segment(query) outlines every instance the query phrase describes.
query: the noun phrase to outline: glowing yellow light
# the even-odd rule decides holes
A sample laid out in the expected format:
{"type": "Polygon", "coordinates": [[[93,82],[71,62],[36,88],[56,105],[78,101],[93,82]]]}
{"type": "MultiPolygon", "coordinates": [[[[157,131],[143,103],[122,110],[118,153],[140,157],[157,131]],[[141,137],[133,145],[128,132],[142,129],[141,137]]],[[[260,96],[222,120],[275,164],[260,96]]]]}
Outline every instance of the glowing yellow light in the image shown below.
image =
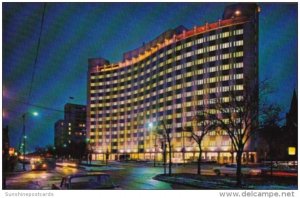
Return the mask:
{"type": "Polygon", "coordinates": [[[236,12],[235,10],[235,15],[238,16],[242,13],[238,10],[236,12]]]}
{"type": "Polygon", "coordinates": [[[296,155],[296,148],[294,147],[288,147],[288,155],[296,155]]]}
{"type": "Polygon", "coordinates": [[[12,148],[9,148],[9,154],[10,156],[14,154],[15,152],[14,148],[10,147],[12,148]]]}

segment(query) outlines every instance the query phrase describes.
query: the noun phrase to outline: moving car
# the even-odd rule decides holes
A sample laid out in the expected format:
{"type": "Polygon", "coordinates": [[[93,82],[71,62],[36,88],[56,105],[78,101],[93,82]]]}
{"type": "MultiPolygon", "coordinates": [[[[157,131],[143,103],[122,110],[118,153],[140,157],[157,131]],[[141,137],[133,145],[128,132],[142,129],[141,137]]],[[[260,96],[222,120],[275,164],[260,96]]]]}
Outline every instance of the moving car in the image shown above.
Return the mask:
{"type": "MultiPolygon", "coordinates": [[[[217,175],[223,175],[227,176],[232,175],[236,175],[237,165],[238,164],[227,164],[224,166],[213,168],[214,173],[217,175]]],[[[247,175],[254,176],[261,175],[262,171],[261,169],[257,168],[253,168],[247,167],[243,165],[241,171],[243,175],[247,175]]]]}
{"type": "Polygon", "coordinates": [[[85,173],[81,174],[75,174],[64,177],[63,177],[59,186],[54,184],[52,185],[52,189],[82,189],[80,190],[87,189],[119,189],[112,181],[110,177],[110,175],[103,173],[85,173]]]}
{"type": "Polygon", "coordinates": [[[45,161],[41,160],[33,160],[35,161],[31,161],[31,170],[47,170],[47,163],[45,161]]]}

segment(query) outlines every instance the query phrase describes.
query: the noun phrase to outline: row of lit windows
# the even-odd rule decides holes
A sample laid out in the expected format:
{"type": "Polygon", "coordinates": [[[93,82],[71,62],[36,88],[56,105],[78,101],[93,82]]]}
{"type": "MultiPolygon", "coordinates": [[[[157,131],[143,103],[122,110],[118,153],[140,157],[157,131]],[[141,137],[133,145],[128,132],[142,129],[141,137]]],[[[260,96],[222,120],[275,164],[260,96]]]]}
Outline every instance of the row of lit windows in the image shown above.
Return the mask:
{"type": "MultiPolygon", "coordinates": [[[[143,72],[139,73],[141,74],[132,75],[134,76],[129,75],[125,78],[116,79],[112,81],[100,82],[99,83],[100,86],[103,85],[117,84],[119,82],[118,81],[122,83],[127,81],[127,83],[131,83],[131,79],[136,80],[140,77],[138,76],[144,76],[145,73],[143,72]]],[[[219,56],[210,56],[210,57],[199,59],[198,60],[189,62],[185,64],[185,67],[190,67],[196,64],[196,65],[200,65],[205,63],[208,62],[212,62],[218,60],[218,58],[219,56]]],[[[243,56],[243,51],[239,51],[239,52],[230,53],[222,54],[220,56],[220,59],[225,60],[223,59],[227,59],[241,57],[243,56]]],[[[158,73],[156,73],[150,76],[146,80],[150,81],[150,79],[156,79],[157,77],[161,77],[165,74],[172,73],[174,70],[173,68],[169,68],[165,71],[162,71],[158,73]]],[[[184,65],[180,64],[175,67],[175,72],[176,70],[180,70],[184,68],[184,65]]],[[[146,73],[150,73],[151,72],[149,68],[146,72],[146,73]]],[[[169,62],[173,62],[173,60],[169,58],[169,62]]],[[[100,78],[103,78],[103,75],[99,75],[100,78]]],[[[94,83],[91,85],[93,86],[96,84],[94,83]]]]}
{"type": "MultiPolygon", "coordinates": [[[[140,82],[134,82],[136,83],[121,86],[117,86],[118,85],[117,82],[115,81],[112,82],[116,82],[116,84],[111,84],[116,87],[113,87],[111,90],[107,85],[105,91],[108,92],[112,91],[123,90],[127,87],[129,88],[133,86],[136,86],[145,82],[149,82],[150,80],[150,78],[146,78],[145,80],[141,80],[140,82]]],[[[226,70],[230,69],[228,64],[225,65],[223,65],[211,67],[204,69],[200,69],[196,70],[196,74],[200,75],[204,73],[204,71],[210,72],[214,72],[217,71],[217,67],[220,70],[226,70]]],[[[183,76],[187,77],[191,77],[193,73],[194,72],[186,72],[188,73],[177,75],[175,76],[175,80],[181,79],[183,76]]],[[[237,63],[233,65],[233,69],[237,68],[241,68],[243,67],[243,63],[237,63]]],[[[104,84],[103,82],[99,82],[101,83],[91,83],[91,86],[97,86],[97,84],[100,86],[103,86],[104,84]]],[[[177,65],[175,68],[175,70],[177,70],[181,69],[182,65],[177,65]]],[[[234,55],[237,56],[242,56],[243,54],[242,52],[238,52],[234,55]]],[[[173,78],[172,77],[166,79],[166,82],[171,82],[173,78]]],[[[162,85],[164,81],[162,80],[161,80],[157,83],[160,85],[162,85]]],[[[152,87],[156,87],[156,81],[155,83],[151,85],[152,87]]],[[[91,93],[96,93],[96,90],[91,90],[91,93]]],[[[150,85],[149,84],[147,89],[151,88],[150,87],[150,85]]],[[[228,56],[228,54],[225,55],[228,56]]],[[[131,78],[128,79],[131,80],[131,78]]],[[[137,89],[136,92],[138,92],[137,89]]]]}
{"type": "MultiPolygon", "coordinates": [[[[145,125],[144,128],[132,128],[131,130],[131,126],[129,122],[127,125],[126,124],[128,130],[122,131],[118,131],[111,129],[114,128],[118,128],[116,127],[108,127],[111,125],[105,125],[107,127],[104,127],[104,125],[100,125],[98,127],[98,131],[96,132],[90,132],[90,135],[93,136],[101,136],[105,139],[107,139],[111,138],[112,135],[123,135],[124,139],[125,138],[125,134],[127,134],[126,137],[127,141],[131,137],[127,135],[132,135],[131,136],[135,134],[135,135],[139,134],[140,137],[141,134],[145,135],[138,138],[140,138],[140,140],[146,139],[150,139],[149,135],[150,136],[154,134],[149,133],[149,129],[145,128],[147,127],[145,125]],[[106,131],[105,133],[102,131],[106,131]],[[109,138],[107,137],[108,135],[109,137],[109,138]]],[[[210,135],[226,135],[226,133],[225,131],[221,131],[215,132],[217,131],[212,131],[210,135]]],[[[183,123],[179,122],[181,123],[175,123],[171,126],[173,126],[180,129],[187,124],[183,123]]],[[[229,124],[229,119],[223,119],[222,121],[225,123],[229,124]]],[[[214,112],[214,113],[218,111],[216,109],[212,109],[208,112],[210,113],[214,112]]],[[[179,133],[170,134],[172,135],[170,136],[174,135],[178,137],[182,136],[177,134],[179,133]]],[[[97,127],[97,125],[91,125],[92,130],[93,129],[97,127]]],[[[134,140],[135,138],[135,140],[139,137],[133,137],[134,140]]],[[[187,136],[189,135],[184,135],[187,136]]]]}
{"type": "MultiPolygon", "coordinates": [[[[195,94],[200,96],[206,93],[208,93],[227,92],[231,90],[236,91],[242,91],[243,89],[243,85],[235,85],[230,88],[230,86],[225,86],[214,88],[210,88],[203,90],[196,90],[195,94]]],[[[114,108],[112,111],[108,109],[102,112],[110,113],[112,112],[115,113],[119,112],[121,113],[126,111],[129,112],[132,110],[136,110],[151,106],[151,105],[150,101],[146,103],[142,103],[141,105],[132,107],[130,106],[125,107],[127,108],[117,108],[119,109],[114,108]]],[[[123,100],[121,103],[117,103],[117,102],[105,104],[101,103],[97,104],[91,104],[91,108],[98,107],[116,107],[121,104],[124,104],[123,100]]],[[[174,97],[170,96],[165,99],[164,98],[160,99],[157,101],[153,101],[152,104],[156,104],[157,102],[161,103],[164,101],[171,101],[174,99],[172,98],[174,97]]],[[[186,107],[189,107],[196,106],[192,104],[192,101],[184,103],[186,107]]],[[[179,99],[183,97],[183,95],[181,94],[177,94],[174,98],[179,99]]],[[[190,97],[192,94],[192,92],[188,92],[185,97],[190,97]]],[[[199,100],[199,104],[202,105],[205,100],[199,100]]],[[[167,109],[172,109],[173,106],[166,106],[167,109]]],[[[164,111],[164,107],[162,107],[158,110],[164,111]]],[[[178,107],[182,107],[180,103],[178,107]]],[[[223,101],[226,102],[228,101],[223,101]]],[[[127,103],[130,104],[132,103],[127,103]]]]}
{"type": "MultiPolygon", "coordinates": [[[[234,80],[243,79],[243,75],[244,74],[240,73],[238,74],[215,76],[217,77],[204,78],[199,80],[193,81],[195,82],[194,86],[211,83],[219,82],[223,81],[234,80]]],[[[117,94],[113,94],[104,96],[92,97],[91,98],[92,101],[96,100],[111,99],[118,99],[119,97],[132,96],[132,94],[136,94],[140,92],[137,90],[132,91],[134,92],[129,91],[125,93],[124,92],[117,94]]],[[[175,90],[179,90],[183,88],[184,87],[192,87],[194,83],[190,82],[188,82],[183,85],[184,84],[179,84],[162,89],[158,90],[157,91],[156,93],[160,93],[169,92],[175,90]]],[[[133,100],[140,101],[151,97],[150,93],[146,94],[148,95],[143,95],[137,98],[133,98],[133,100]]],[[[104,91],[100,90],[91,90],[91,93],[101,93],[104,91]]],[[[150,90],[150,85],[145,88],[141,88],[141,93],[145,90],[150,90]]],[[[111,89],[108,88],[104,90],[106,91],[105,92],[109,93],[111,89]]],[[[124,90],[123,86],[121,86],[120,91],[124,90]]],[[[130,103],[133,101],[130,101],[131,99],[126,100],[129,101],[126,103],[130,103]]],[[[151,87],[155,87],[156,82],[155,84],[151,86],[151,87]]],[[[153,95],[157,95],[154,93],[156,92],[152,92],[153,95]]],[[[181,78],[182,77],[178,77],[177,80],[181,78]]]]}
{"type": "MultiPolygon", "coordinates": [[[[151,106],[154,107],[151,109],[153,113],[159,113],[159,112],[163,113],[166,111],[164,110],[180,109],[183,107],[189,108],[190,107],[196,107],[196,105],[200,105],[207,104],[214,104],[216,100],[215,98],[210,98],[212,99],[197,100],[197,104],[196,103],[196,101],[191,101],[177,104],[175,103],[171,105],[166,105],[164,108],[163,106],[158,108],[155,104],[151,106]]],[[[115,113],[119,113],[121,118],[124,118],[125,112],[128,119],[132,117],[136,118],[140,116],[137,113],[132,116],[129,114],[134,110],[143,110],[144,112],[144,107],[150,107],[151,103],[146,103],[145,105],[141,104],[139,107],[135,105],[133,109],[131,106],[129,106],[125,108],[116,108],[111,111],[110,109],[102,110],[100,111],[104,117],[104,113],[108,114],[115,113]]],[[[244,86],[240,85],[234,85],[234,90],[238,91],[242,91],[244,86]]],[[[228,102],[230,98],[226,97],[222,97],[222,102],[228,102]]],[[[215,93],[216,89],[215,88],[211,88],[206,90],[208,91],[206,92],[211,92],[215,93]]],[[[198,95],[202,95],[204,90],[200,90],[196,92],[198,95]]],[[[227,87],[223,87],[223,90],[229,90],[229,86],[225,86],[227,87]]],[[[97,114],[97,112],[91,110],[91,114],[97,114]]],[[[102,107],[102,103],[97,106],[102,107]]],[[[107,118],[106,116],[106,120],[109,120],[108,116],[107,118]]],[[[150,109],[145,112],[150,112],[150,109]]],[[[112,107],[110,106],[112,105],[108,106],[106,107],[112,107]]],[[[99,118],[101,122],[102,119],[99,118]]],[[[95,105],[91,106],[94,107],[94,106],[95,105]]],[[[114,106],[117,107],[117,105],[114,106]]],[[[116,117],[115,120],[117,119],[116,117]]]]}
{"type": "MultiPolygon", "coordinates": [[[[123,75],[127,73],[132,73],[130,72],[134,70],[132,69],[130,69],[126,71],[124,70],[120,70],[117,72],[112,73],[100,74],[99,77],[102,78],[107,77],[105,78],[115,77],[119,75],[123,75]]],[[[204,48],[198,49],[196,52],[196,54],[201,54],[207,51],[208,52],[217,50],[217,45],[212,45],[214,46],[210,46],[206,47],[207,50],[204,48]]],[[[175,58],[175,60],[179,60],[183,58],[184,57],[189,57],[195,54],[194,53],[193,51],[183,54],[179,55],[175,58]]],[[[223,43],[219,45],[219,48],[222,49],[231,47],[231,43],[229,42],[225,43],[223,43]]],[[[159,66],[161,66],[172,63],[173,62],[173,58],[171,58],[167,60],[159,63],[159,66]]],[[[243,44],[243,40],[233,41],[233,46],[242,46],[243,44]]],[[[150,64],[150,60],[149,59],[146,63],[147,66],[148,65],[150,64]]],[[[145,64],[141,64],[141,70],[145,65],[145,64]]],[[[96,77],[97,76],[92,76],[91,79],[95,79],[96,77]]],[[[138,67],[133,67],[135,68],[134,71],[138,71],[137,70],[138,67]]],[[[170,53],[172,49],[171,49],[167,51],[167,53],[168,55],[170,50],[170,53]]],[[[150,73],[150,72],[149,68],[146,72],[146,73],[150,73]]],[[[156,61],[156,57],[154,57],[153,62],[156,61]]],[[[153,69],[157,68],[154,65],[153,69]]]]}
{"type": "MultiPolygon", "coordinates": [[[[130,103],[127,104],[130,105],[125,108],[120,108],[116,109],[117,106],[118,108],[118,104],[116,103],[108,105],[104,105],[101,103],[97,105],[93,104],[91,104],[91,107],[106,107],[113,108],[112,112],[111,110],[107,108],[104,112],[104,110],[100,110],[104,113],[115,113],[119,112],[120,113],[125,112],[129,112],[132,110],[144,109],[144,108],[152,106],[155,106],[157,101],[153,101],[151,106],[151,102],[143,103],[140,105],[132,107],[130,103]]],[[[215,88],[211,88],[204,90],[200,90],[196,91],[197,96],[198,95],[202,95],[205,93],[216,93],[217,89],[215,88]]],[[[235,85],[234,88],[234,90],[238,91],[242,91],[243,90],[243,86],[241,85],[235,85]]],[[[219,88],[218,91],[228,91],[230,90],[229,86],[226,86],[219,88]]],[[[194,101],[190,101],[184,103],[186,107],[193,107],[192,102],[194,101]]],[[[173,99],[172,97],[168,97],[166,100],[158,101],[159,102],[168,101],[172,101],[173,99]]],[[[181,107],[181,104],[177,104],[177,108],[181,107]]],[[[163,107],[158,108],[162,110],[164,110],[163,107]]],[[[95,113],[97,112],[92,111],[91,113],[95,113]]],[[[199,100],[200,102],[203,101],[204,100],[199,100]]],[[[202,104],[204,102],[200,103],[202,104]]],[[[169,106],[166,107],[169,108],[169,106]]],[[[128,115],[129,117],[131,116],[129,115],[128,115]]]]}
{"type": "MultiPolygon", "coordinates": [[[[144,76],[146,72],[147,73],[150,73],[151,71],[149,68],[148,70],[140,72],[139,74],[133,75],[134,76],[128,75],[127,77],[118,79],[116,78],[112,81],[108,81],[104,83],[105,82],[100,82],[100,85],[108,84],[108,85],[112,83],[117,84],[119,80],[119,82],[131,81],[132,79],[137,80],[139,76],[144,76]]],[[[206,62],[210,62],[218,60],[218,56],[210,56],[210,57],[199,59],[194,62],[195,61],[187,62],[185,65],[185,67],[189,67],[194,65],[197,64],[203,64],[206,62]]],[[[243,56],[243,52],[241,50],[240,52],[230,53],[220,55],[220,59],[226,59],[238,57],[242,57],[243,56]]],[[[164,75],[164,73],[172,73],[173,71],[173,69],[172,68],[168,68],[167,70],[156,73],[150,77],[152,78],[150,79],[155,79],[156,77],[160,77],[164,75]]],[[[183,69],[183,65],[177,65],[176,70],[183,69]]],[[[172,62],[173,62],[173,59],[171,57],[167,62],[168,64],[172,62]]],[[[176,57],[176,60],[178,60],[183,57],[180,55],[176,57]]],[[[104,75],[100,75],[97,77],[101,78],[99,79],[104,78],[104,75]]],[[[155,67],[153,67],[152,71],[156,70],[155,69],[155,67]]],[[[92,76],[91,79],[95,78],[95,76],[92,76]]],[[[107,76],[106,76],[107,78],[109,77],[107,76]]],[[[116,75],[117,77],[117,72],[116,75]]]]}

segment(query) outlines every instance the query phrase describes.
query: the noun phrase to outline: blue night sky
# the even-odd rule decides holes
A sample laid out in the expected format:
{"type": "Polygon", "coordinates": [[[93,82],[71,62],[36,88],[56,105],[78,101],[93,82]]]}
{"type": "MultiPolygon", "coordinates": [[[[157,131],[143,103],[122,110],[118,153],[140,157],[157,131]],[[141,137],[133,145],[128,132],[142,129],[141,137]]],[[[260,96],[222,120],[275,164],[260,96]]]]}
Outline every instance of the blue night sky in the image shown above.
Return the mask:
{"type": "MultiPolygon", "coordinates": [[[[137,48],[144,42],[150,41],[166,30],[182,25],[188,28],[198,25],[202,25],[206,22],[214,22],[221,18],[225,7],[229,3],[47,3],[40,45],[39,53],[35,70],[34,64],[43,10],[43,3],[2,3],[3,42],[2,47],[3,55],[2,83],[3,95],[2,99],[3,113],[2,126],[9,126],[11,146],[17,146],[20,141],[22,130],[22,121],[21,117],[24,112],[39,111],[39,117],[27,116],[26,129],[30,151],[39,145],[43,146],[53,144],[54,134],[54,122],[63,117],[63,105],[68,102],[80,104],[86,104],[87,70],[87,58],[103,57],[113,62],[120,61],[124,52],[137,48]],[[35,71],[30,98],[29,93],[32,75],[35,71]],[[70,96],[75,98],[70,100],[70,96]]],[[[261,8],[260,19],[259,46],[259,79],[269,79],[275,90],[270,96],[269,100],[280,105],[285,113],[289,110],[293,89],[297,90],[298,34],[298,14],[297,3],[259,3],[261,8]]]]}

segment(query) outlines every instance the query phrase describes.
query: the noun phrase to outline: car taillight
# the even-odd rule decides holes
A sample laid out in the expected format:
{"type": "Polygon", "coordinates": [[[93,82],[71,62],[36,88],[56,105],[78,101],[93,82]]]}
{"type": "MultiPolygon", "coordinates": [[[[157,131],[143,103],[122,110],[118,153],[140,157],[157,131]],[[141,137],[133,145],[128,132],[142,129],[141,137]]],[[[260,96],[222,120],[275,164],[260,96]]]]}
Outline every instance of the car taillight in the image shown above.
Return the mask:
{"type": "Polygon", "coordinates": [[[46,164],[41,165],[44,167],[42,168],[46,168],[46,164]]]}

